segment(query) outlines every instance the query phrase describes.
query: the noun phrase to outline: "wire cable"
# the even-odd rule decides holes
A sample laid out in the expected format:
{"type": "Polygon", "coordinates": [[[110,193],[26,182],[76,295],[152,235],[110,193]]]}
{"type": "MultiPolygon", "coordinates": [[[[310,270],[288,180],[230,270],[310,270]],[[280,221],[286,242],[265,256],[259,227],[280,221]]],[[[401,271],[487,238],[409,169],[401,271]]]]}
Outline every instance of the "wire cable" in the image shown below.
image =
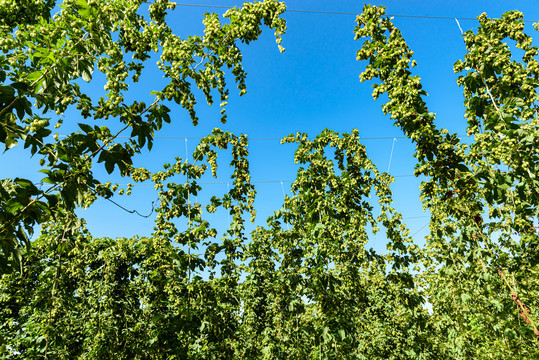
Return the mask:
{"type": "MultiPolygon", "coordinates": [[[[422,19],[447,20],[452,20],[459,19],[457,20],[477,21],[477,18],[465,17],[436,16],[420,15],[392,14],[386,14],[386,16],[403,18],[422,19]]],[[[314,14],[339,15],[358,15],[362,12],[333,11],[314,10],[292,9],[286,9],[286,12],[314,14]]],[[[177,6],[190,7],[220,8],[226,9],[230,9],[235,6],[218,5],[208,4],[190,4],[178,3],[177,6]]],[[[525,19],[522,21],[532,23],[539,22],[539,20],[529,20],[525,19]]]]}
{"type": "MultiPolygon", "coordinates": [[[[261,181],[252,181],[249,183],[254,184],[262,184],[283,183],[292,183],[295,181],[293,180],[263,180],[261,181]]],[[[222,182],[217,181],[213,182],[197,182],[198,185],[229,185],[230,182],[222,182]]],[[[403,175],[394,175],[392,176],[396,178],[399,177],[415,177],[415,175],[413,174],[407,174],[403,175]]],[[[153,186],[156,184],[152,183],[133,183],[130,185],[134,186],[143,185],[149,185],[153,186]]],[[[116,184],[119,186],[128,186],[129,184],[116,184]]]]}
{"type": "Polygon", "coordinates": [[[426,227],[430,224],[430,223],[431,222],[427,223],[418,230],[412,235],[411,236],[412,238],[416,235],[426,227]]]}
{"type": "Polygon", "coordinates": [[[392,147],[391,149],[389,161],[387,173],[389,174],[390,170],[391,163],[394,149],[395,143],[396,141],[397,143],[397,139],[395,138],[393,138],[392,147]]]}
{"type": "Polygon", "coordinates": [[[155,204],[157,200],[153,201],[152,204],[151,212],[147,215],[144,215],[140,213],[136,210],[130,210],[121,205],[113,200],[109,198],[106,198],[104,199],[112,203],[121,209],[129,213],[138,215],[139,216],[145,218],[149,218],[153,213],[155,209],[155,204]]]}
{"type": "Polygon", "coordinates": [[[463,31],[457,18],[455,18],[455,20],[462,35],[463,35],[464,32],[463,31]]]}

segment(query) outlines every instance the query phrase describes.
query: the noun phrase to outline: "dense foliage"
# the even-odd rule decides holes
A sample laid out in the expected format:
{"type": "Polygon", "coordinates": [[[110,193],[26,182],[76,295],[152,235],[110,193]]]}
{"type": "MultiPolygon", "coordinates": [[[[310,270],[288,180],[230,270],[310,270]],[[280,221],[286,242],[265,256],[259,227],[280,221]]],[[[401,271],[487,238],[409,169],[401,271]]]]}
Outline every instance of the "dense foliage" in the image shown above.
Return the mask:
{"type": "Polygon", "coordinates": [[[225,13],[226,25],[214,13],[204,16],[205,35],[180,39],[167,24],[166,15],[176,5],[168,1],[66,0],[53,17],[54,1],[24,1],[0,3],[0,140],[7,150],[21,145],[40,158],[48,188],[38,188],[27,178],[4,179],[0,183],[0,358],[49,359],[175,359],[441,359],[530,359],[539,357],[537,307],[539,259],[536,225],[539,199],[537,88],[539,84],[538,50],[525,32],[521,13],[508,11],[500,20],[479,15],[479,29],[463,34],[468,53],[454,65],[464,92],[469,145],[436,125],[435,114],[427,110],[419,77],[412,75],[413,53],[382,7],[365,6],[354,30],[357,39],[364,39],[356,59],[368,61],[360,80],[374,80],[374,98],[387,94],[383,109],[416,145],[416,175],[425,175],[420,198],[431,214],[430,231],[425,247],[411,238],[399,212],[392,207],[391,176],[380,172],[368,158],[356,131],[340,134],[328,129],[313,138],[302,132],[285,137],[282,142],[297,144],[294,160],[300,165],[290,195],[264,225],[247,235],[244,222],[254,218],[255,187],[250,183],[247,137],[216,129],[202,140],[189,159],[178,158],[156,173],[132,166],[134,157],[146,149],[151,150],[154,136],[170,118],[168,105],[185,107],[196,126],[194,87],[200,89],[210,104],[217,95],[224,109],[229,95],[224,74],[233,73],[240,95],[247,91],[239,43],[257,40],[263,25],[274,29],[279,48],[287,24],[279,17],[287,8],[274,0],[251,3],[225,13]],[[108,173],[118,172],[136,182],[152,180],[159,194],[154,233],[149,237],[112,239],[92,237],[73,209],[90,206],[99,197],[111,197],[121,189],[95,178],[93,168],[102,164],[108,173]],[[152,104],[127,100],[126,91],[137,84],[153,51],[159,54],[158,66],[168,81],[161,90],[151,92],[152,104]],[[218,153],[231,151],[232,187],[224,194],[215,194],[208,203],[198,203],[204,174],[218,175],[218,153]],[[65,126],[60,115],[68,111],[78,111],[78,129],[63,139],[51,135],[54,128],[65,126]],[[230,215],[230,227],[221,237],[208,219],[220,207],[230,215]],[[387,251],[380,253],[366,247],[370,237],[379,231],[386,233],[387,251]],[[97,81],[94,72],[105,78],[105,95],[97,99],[84,92],[97,81]],[[35,242],[28,239],[37,224],[42,231],[35,242]],[[519,49],[520,59],[512,54],[508,39],[519,49]]]}

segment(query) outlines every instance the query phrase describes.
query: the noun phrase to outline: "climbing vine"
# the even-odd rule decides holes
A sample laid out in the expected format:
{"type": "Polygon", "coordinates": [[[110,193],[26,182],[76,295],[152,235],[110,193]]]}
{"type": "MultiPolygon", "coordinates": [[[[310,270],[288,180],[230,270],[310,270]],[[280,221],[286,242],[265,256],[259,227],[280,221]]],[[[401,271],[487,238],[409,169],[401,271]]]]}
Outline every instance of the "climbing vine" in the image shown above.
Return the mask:
{"type": "Polygon", "coordinates": [[[359,79],[372,82],[374,99],[388,96],[381,109],[416,147],[416,175],[426,177],[421,184],[421,200],[431,215],[430,233],[424,241],[411,237],[399,211],[392,205],[391,175],[380,171],[368,157],[356,130],[340,134],[327,128],[319,134],[296,133],[282,138],[282,142],[296,146],[294,161],[299,166],[290,194],[266,222],[248,234],[246,223],[255,219],[255,188],[251,181],[247,136],[216,129],[201,140],[192,153],[174,159],[155,172],[133,166],[136,155],[151,150],[154,137],[171,118],[169,105],[183,108],[197,125],[195,87],[211,105],[217,96],[222,108],[220,120],[225,123],[229,91],[226,74],[233,74],[240,96],[247,91],[239,44],[257,40],[264,26],[274,30],[279,50],[286,23],[281,17],[286,5],[272,0],[249,3],[226,12],[223,21],[215,14],[204,15],[204,35],[180,39],[166,23],[176,4],[165,0],[157,0],[148,5],[149,21],[141,13],[142,1],[69,0],[52,16],[54,2],[0,3],[0,111],[0,139],[6,150],[22,145],[39,158],[48,188],[39,188],[27,178],[3,179],[0,183],[0,358],[36,359],[286,359],[531,359],[539,356],[537,203],[538,123],[539,50],[525,32],[522,14],[514,10],[495,20],[480,14],[478,29],[462,34],[467,53],[453,65],[463,92],[469,142],[436,125],[436,114],[427,108],[427,95],[413,69],[417,64],[400,30],[385,14],[385,8],[366,5],[354,28],[355,40],[364,40],[356,56],[366,66],[359,79]],[[94,177],[94,167],[101,166],[137,183],[152,182],[158,195],[152,236],[114,239],[93,237],[73,209],[91,206],[98,199],[131,193],[132,185],[122,188],[94,177]],[[168,80],[162,89],[148,93],[147,99],[128,102],[124,96],[144,72],[152,52],[160,53],[157,67],[168,80]],[[224,152],[230,152],[231,189],[200,202],[204,176],[218,177],[224,152]],[[79,129],[61,138],[52,132],[64,125],[61,115],[70,110],[80,113],[79,129]],[[106,78],[103,96],[91,99],[82,80],[94,85],[94,71],[106,78]],[[371,247],[374,235],[381,232],[386,240],[386,249],[376,251],[371,247]],[[218,229],[212,217],[215,213],[227,215],[227,229],[218,229]],[[35,241],[28,240],[36,224],[42,227],[35,241]]]}

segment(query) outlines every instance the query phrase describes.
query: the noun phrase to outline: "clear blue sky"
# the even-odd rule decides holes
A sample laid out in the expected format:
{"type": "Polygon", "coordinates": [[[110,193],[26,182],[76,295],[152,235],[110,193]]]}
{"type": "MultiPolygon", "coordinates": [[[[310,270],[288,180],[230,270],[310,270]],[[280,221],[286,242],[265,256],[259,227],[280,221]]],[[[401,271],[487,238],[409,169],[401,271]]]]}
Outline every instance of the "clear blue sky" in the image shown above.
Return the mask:
{"type": "MultiPolygon", "coordinates": [[[[279,140],[263,140],[259,138],[280,138],[291,133],[306,132],[314,136],[327,127],[343,133],[358,128],[361,137],[386,137],[390,139],[364,139],[368,154],[381,171],[387,171],[394,137],[403,136],[380,109],[384,99],[372,100],[370,83],[360,83],[358,76],[365,65],[355,60],[355,53],[363,41],[354,41],[355,15],[286,12],[284,16],[289,26],[282,43],[287,51],[281,55],[274,42],[273,31],[266,29],[258,41],[243,47],[245,68],[248,73],[247,94],[240,98],[232,89],[228,109],[228,121],[226,125],[219,124],[219,105],[209,108],[200,96],[198,108],[200,123],[198,127],[193,127],[185,111],[179,108],[173,110],[173,123],[156,136],[183,137],[203,137],[217,127],[240,134],[245,133],[252,139],[249,144],[252,179],[258,191],[256,206],[258,211],[257,224],[263,225],[267,216],[281,207],[283,198],[282,181],[285,192],[289,193],[290,181],[294,179],[293,145],[279,145],[279,140]]],[[[421,76],[424,88],[430,94],[426,99],[430,111],[437,113],[438,126],[463,135],[464,124],[461,92],[455,82],[456,76],[452,69],[454,62],[466,53],[456,20],[395,17],[394,21],[413,50],[419,66],[414,69],[415,74],[421,76]]],[[[524,12],[525,19],[539,20],[539,4],[534,1],[397,1],[374,2],[386,6],[388,14],[473,18],[485,11],[489,17],[499,17],[504,11],[516,9],[524,12]]],[[[410,176],[414,168],[413,147],[407,139],[397,139],[393,152],[390,173],[397,176],[393,189],[396,208],[402,213],[411,231],[419,240],[428,234],[428,220],[419,203],[419,179],[410,176]]],[[[77,212],[85,218],[94,236],[116,236],[151,235],[154,220],[127,213],[107,201],[99,200],[91,209],[77,212]]],[[[179,6],[168,18],[175,31],[182,37],[202,33],[202,16],[204,12],[224,13],[225,9],[207,7],[179,6]]],[[[185,157],[185,139],[157,138],[152,152],[139,157],[134,164],[158,171],[162,163],[173,161],[175,156],[185,157]]],[[[293,0],[286,2],[289,9],[360,13],[364,4],[356,1],[293,0]]],[[[22,149],[13,149],[0,157],[0,177],[24,176],[39,180],[33,165],[21,167],[22,149]]],[[[150,185],[137,185],[131,197],[115,197],[116,202],[147,215],[157,195],[150,185]]],[[[226,156],[222,156],[219,179],[207,180],[222,183],[206,185],[207,192],[226,192],[229,173],[226,156]]],[[[150,87],[159,88],[155,79],[150,75],[140,78],[143,85],[129,90],[129,97],[147,99],[150,87]]],[[[238,6],[243,2],[232,0],[191,0],[188,4],[238,6]]],[[[464,31],[477,27],[476,21],[460,20],[460,25],[464,31]]],[[[214,226],[222,227],[226,221],[226,214],[219,213],[214,226]]],[[[186,146],[191,154],[196,144],[196,140],[189,139],[186,146]]],[[[383,248],[383,236],[373,242],[376,248],[383,248]]],[[[66,115],[66,123],[74,124],[79,120],[66,115]]],[[[103,87],[97,86],[93,91],[98,97],[103,87]]],[[[103,176],[102,181],[108,181],[103,170],[97,170],[103,176]]],[[[532,36],[536,35],[529,23],[528,31],[532,36]]],[[[126,179],[114,178],[110,180],[125,183],[126,179]]],[[[59,132],[66,132],[71,128],[69,124],[59,132]]]]}

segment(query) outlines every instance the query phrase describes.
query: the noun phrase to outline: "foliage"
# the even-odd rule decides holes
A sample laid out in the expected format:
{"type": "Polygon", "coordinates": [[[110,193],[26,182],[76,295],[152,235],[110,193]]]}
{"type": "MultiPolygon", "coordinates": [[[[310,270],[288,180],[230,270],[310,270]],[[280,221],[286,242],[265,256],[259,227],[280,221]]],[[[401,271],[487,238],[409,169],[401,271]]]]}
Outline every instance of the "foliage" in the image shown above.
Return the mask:
{"type": "Polygon", "coordinates": [[[0,43],[0,140],[7,149],[22,145],[40,158],[49,188],[42,191],[29,179],[4,179],[0,184],[1,247],[0,258],[0,358],[251,359],[449,359],[539,358],[537,315],[538,272],[537,233],[537,91],[539,73],[538,50],[524,31],[522,14],[513,11],[496,20],[480,14],[478,31],[463,34],[468,53],[454,65],[464,92],[469,145],[435,125],[435,114],[428,111],[419,77],[412,75],[413,53],[383,7],[365,6],[354,31],[357,39],[365,39],[356,58],[368,61],[360,80],[375,80],[373,98],[388,94],[382,109],[416,145],[416,174],[428,177],[421,185],[421,199],[431,214],[430,233],[425,244],[411,238],[400,214],[392,207],[391,176],[378,171],[359,142],[357,130],[342,135],[327,129],[312,139],[305,133],[287,135],[282,142],[298,144],[294,159],[300,166],[291,194],[265,225],[246,235],[245,221],[254,219],[255,188],[250,181],[247,137],[216,129],[199,143],[190,160],[179,158],[156,173],[132,166],[135,155],[152,148],[154,134],[170,119],[167,102],[186,108],[196,126],[194,86],[212,103],[215,95],[225,107],[229,92],[224,75],[230,70],[242,95],[247,90],[238,42],[256,41],[263,25],[274,28],[278,46],[287,24],[279,17],[286,6],[271,0],[253,3],[227,11],[228,24],[221,24],[216,14],[205,14],[205,36],[180,39],[166,23],[167,11],[174,10],[174,2],[156,0],[147,7],[148,21],[141,1],[67,0],[58,13],[50,17],[54,2],[27,1],[27,16],[18,16],[23,9],[7,1],[0,4],[0,43]],[[93,167],[102,162],[108,173],[117,171],[137,182],[152,180],[160,196],[153,235],[128,239],[93,238],[72,211],[78,206],[90,206],[97,197],[112,197],[117,188],[94,177],[93,167]],[[217,177],[219,153],[230,150],[233,188],[203,204],[195,200],[202,189],[201,177],[208,172],[217,177]],[[161,90],[150,93],[151,105],[126,99],[127,90],[136,85],[153,52],[159,52],[158,67],[168,80],[161,90]],[[54,127],[68,126],[53,115],[80,111],[79,129],[63,139],[51,136],[54,127]],[[220,207],[231,216],[230,225],[220,239],[208,216],[220,207]],[[379,231],[385,231],[387,250],[381,254],[369,248],[369,239],[379,231]],[[106,78],[104,96],[96,100],[83,91],[100,77],[106,78]],[[42,224],[41,235],[33,243],[27,239],[36,224],[42,224]],[[522,59],[514,59],[507,38],[522,52],[522,59]],[[121,143],[119,135],[130,130],[128,140],[121,143]]]}

